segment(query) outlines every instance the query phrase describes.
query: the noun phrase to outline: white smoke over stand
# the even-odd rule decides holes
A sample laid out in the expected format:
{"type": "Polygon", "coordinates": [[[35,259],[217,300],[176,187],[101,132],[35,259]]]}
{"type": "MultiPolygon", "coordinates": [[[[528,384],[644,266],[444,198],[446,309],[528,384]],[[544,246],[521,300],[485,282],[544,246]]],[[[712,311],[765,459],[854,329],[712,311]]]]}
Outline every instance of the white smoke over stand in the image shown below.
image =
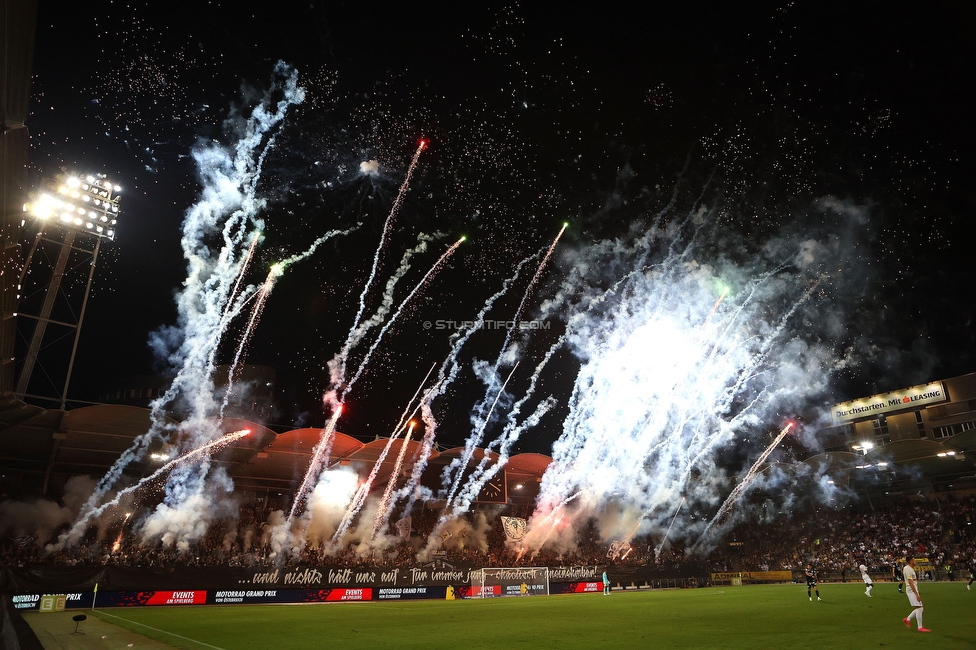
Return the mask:
{"type": "MultiPolygon", "coordinates": [[[[632,242],[610,241],[570,254],[566,260],[571,267],[561,292],[545,305],[548,312],[561,310],[567,323],[566,344],[582,364],[571,395],[562,434],[553,446],[553,461],[544,476],[536,507],[520,550],[536,553],[545,546],[566,551],[576,545],[576,533],[588,521],[594,522],[602,539],[630,539],[636,533],[663,533],[682,499],[706,511],[720,503],[727,467],[718,462],[721,453],[738,446],[745,448],[771,429],[780,429],[797,410],[824,393],[836,358],[827,329],[837,320],[825,313],[834,309],[829,291],[836,281],[824,271],[842,269],[847,264],[841,238],[825,235],[818,241],[789,237],[774,240],[747,262],[733,246],[723,255],[709,238],[715,231],[714,214],[702,208],[667,229],[655,225],[632,242]],[[602,268],[625,272],[608,279],[602,268]]],[[[671,536],[696,538],[704,522],[681,516],[671,536]]]]}

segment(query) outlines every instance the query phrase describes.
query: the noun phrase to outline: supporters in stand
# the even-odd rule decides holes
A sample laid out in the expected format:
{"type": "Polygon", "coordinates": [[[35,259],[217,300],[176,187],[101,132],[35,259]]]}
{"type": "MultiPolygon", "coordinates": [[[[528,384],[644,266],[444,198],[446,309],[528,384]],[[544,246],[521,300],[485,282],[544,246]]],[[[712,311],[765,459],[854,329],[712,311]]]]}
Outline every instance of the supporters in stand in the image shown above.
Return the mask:
{"type": "MultiPolygon", "coordinates": [[[[934,570],[941,579],[945,564],[970,565],[971,576],[976,575],[976,540],[967,522],[976,518],[976,498],[938,503],[930,501],[898,501],[861,509],[821,510],[779,516],[763,522],[743,521],[705,554],[690,555],[685,551],[699,540],[693,536],[686,539],[673,533],[659,552],[660,538],[634,538],[631,551],[621,558],[607,558],[610,543],[591,522],[577,532],[577,546],[571,551],[545,548],[535,555],[516,557],[499,525],[490,525],[498,510],[484,510],[489,524],[480,538],[451,538],[439,558],[459,566],[558,566],[615,564],[652,567],[662,570],[694,570],[697,574],[732,571],[801,571],[808,563],[818,567],[821,579],[839,579],[843,568],[864,565],[869,573],[883,573],[904,557],[926,557],[930,563],[917,577],[934,570]]],[[[49,539],[38,539],[20,531],[9,531],[0,540],[0,563],[7,565],[50,563],[68,566],[110,564],[133,566],[273,566],[277,561],[269,539],[272,515],[287,504],[272,502],[243,504],[236,518],[212,523],[206,534],[183,550],[152,540],[145,544],[137,537],[138,525],[127,526],[121,536],[119,523],[98,531],[93,527],[79,544],[50,554],[43,549],[49,539]]],[[[418,563],[417,554],[437,525],[440,511],[419,506],[412,514],[412,538],[394,540],[389,549],[363,556],[349,548],[328,552],[328,538],[306,546],[292,562],[320,566],[409,566],[418,563]]]]}

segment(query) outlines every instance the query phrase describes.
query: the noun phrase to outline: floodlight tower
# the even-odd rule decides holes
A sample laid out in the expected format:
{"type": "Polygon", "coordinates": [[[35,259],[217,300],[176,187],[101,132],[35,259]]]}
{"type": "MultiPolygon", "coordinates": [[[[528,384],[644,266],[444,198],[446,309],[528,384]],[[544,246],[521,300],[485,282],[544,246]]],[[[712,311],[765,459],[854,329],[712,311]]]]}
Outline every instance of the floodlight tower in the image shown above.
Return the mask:
{"type": "Polygon", "coordinates": [[[103,240],[114,240],[119,212],[119,186],[108,181],[105,174],[61,177],[51,192],[40,193],[24,210],[35,219],[38,229],[20,277],[19,317],[36,321],[24,355],[15,392],[16,397],[58,403],[61,410],[65,408],[69,383],[100,247],[103,240]],[[49,371],[38,359],[72,335],[70,354],[66,358],[58,347],[49,371]],[[46,286],[40,277],[45,270],[48,274],[46,286]],[[34,376],[36,367],[41,369],[41,377],[34,376]],[[35,281],[28,287],[25,282],[33,277],[35,281]],[[48,333],[49,325],[60,331],[48,333]],[[61,373],[64,377],[63,385],[59,382],[61,373]],[[77,290],[82,283],[85,290],[77,290]]]}

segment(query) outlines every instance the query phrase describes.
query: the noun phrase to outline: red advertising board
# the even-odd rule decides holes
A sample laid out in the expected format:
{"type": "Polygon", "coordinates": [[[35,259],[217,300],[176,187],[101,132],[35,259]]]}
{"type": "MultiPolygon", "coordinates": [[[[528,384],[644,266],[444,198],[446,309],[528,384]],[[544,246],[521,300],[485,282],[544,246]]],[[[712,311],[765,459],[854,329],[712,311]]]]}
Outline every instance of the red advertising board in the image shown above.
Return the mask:
{"type": "Polygon", "coordinates": [[[192,591],[159,591],[153,592],[146,602],[146,605],[177,605],[206,604],[206,590],[194,590],[192,591]]]}
{"type": "Polygon", "coordinates": [[[361,589],[332,589],[325,600],[330,601],[368,601],[372,599],[372,588],[363,588],[361,589]]]}
{"type": "Polygon", "coordinates": [[[601,592],[603,591],[603,586],[601,582],[579,582],[571,584],[571,588],[565,593],[578,593],[601,592]]]}

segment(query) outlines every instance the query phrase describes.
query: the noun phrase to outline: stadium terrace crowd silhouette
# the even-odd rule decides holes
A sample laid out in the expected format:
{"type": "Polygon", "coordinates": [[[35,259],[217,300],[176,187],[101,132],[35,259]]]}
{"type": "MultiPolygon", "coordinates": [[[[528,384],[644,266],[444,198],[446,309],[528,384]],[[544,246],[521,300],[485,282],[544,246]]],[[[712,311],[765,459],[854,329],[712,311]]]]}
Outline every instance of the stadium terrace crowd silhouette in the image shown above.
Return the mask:
{"type": "MultiPolygon", "coordinates": [[[[932,568],[921,572],[922,579],[967,578],[976,560],[976,496],[943,497],[934,501],[922,498],[852,506],[837,510],[821,508],[740,522],[704,553],[690,554],[681,540],[669,540],[659,554],[656,549],[662,540],[637,536],[627,552],[612,551],[611,540],[602,540],[593,524],[580,529],[575,550],[563,552],[545,549],[533,556],[516,557],[498,521],[499,509],[471,512],[470,518],[485,517],[483,527],[472,526],[444,540],[436,557],[457,566],[542,566],[618,565],[643,566],[698,575],[716,572],[799,570],[810,562],[824,580],[859,580],[858,564],[865,564],[877,579],[890,579],[893,566],[908,556],[928,558],[932,568]]],[[[0,543],[0,562],[7,566],[49,565],[192,566],[273,566],[283,564],[271,545],[270,527],[285,505],[273,501],[241,505],[237,518],[212,523],[206,535],[187,546],[139,539],[137,525],[131,531],[118,523],[98,528],[93,526],[81,543],[51,552],[44,547],[52,540],[35,538],[20,531],[7,531],[0,543]]],[[[327,552],[328,539],[309,544],[283,562],[290,565],[358,567],[365,566],[403,567],[419,564],[418,551],[426,545],[438,522],[439,510],[419,508],[413,513],[410,539],[398,538],[385,550],[362,554],[349,547],[327,552]]]]}

